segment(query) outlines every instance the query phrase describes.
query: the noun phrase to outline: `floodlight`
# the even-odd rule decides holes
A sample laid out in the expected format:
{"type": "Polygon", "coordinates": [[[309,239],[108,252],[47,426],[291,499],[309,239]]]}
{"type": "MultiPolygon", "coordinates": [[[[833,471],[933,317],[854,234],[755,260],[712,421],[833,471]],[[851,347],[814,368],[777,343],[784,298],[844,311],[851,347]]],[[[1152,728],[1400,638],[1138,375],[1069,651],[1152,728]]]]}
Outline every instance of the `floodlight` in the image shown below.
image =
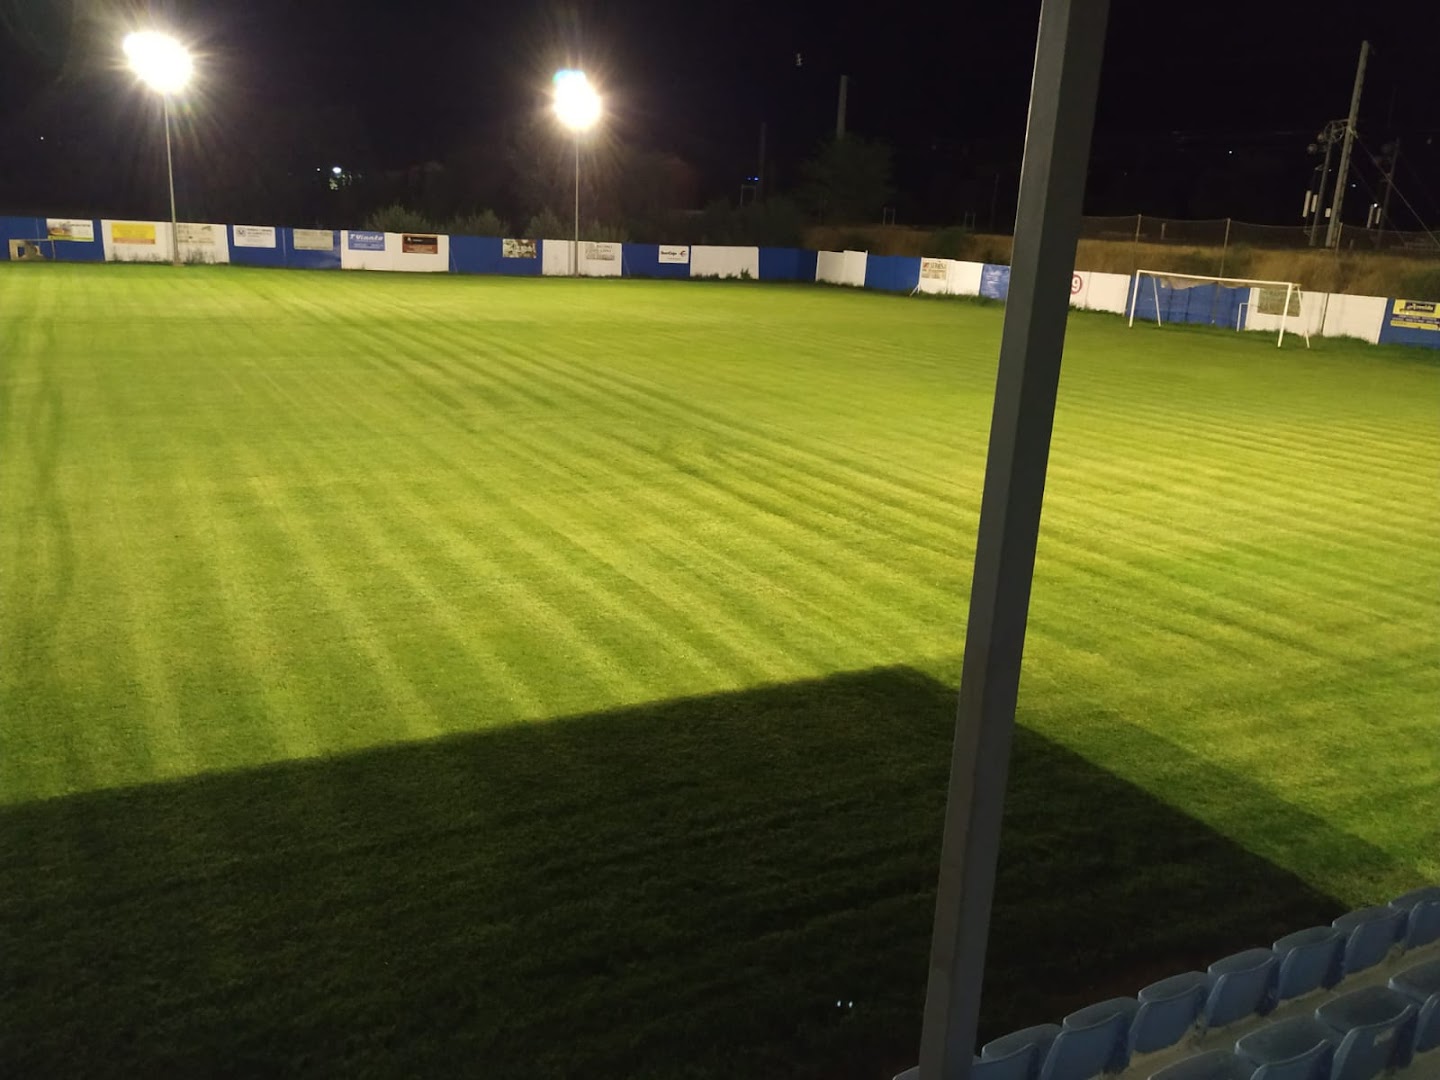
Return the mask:
{"type": "Polygon", "coordinates": [[[338,177],[342,175],[343,171],[342,167],[338,165],[332,167],[331,171],[334,176],[338,177]]]}
{"type": "Polygon", "coordinates": [[[170,95],[184,88],[193,73],[193,62],[189,51],[175,38],[157,31],[136,31],[124,38],[123,48],[131,68],[146,84],[161,94],[170,95]]]}
{"type": "Polygon", "coordinates": [[[583,72],[569,69],[557,72],[554,78],[554,107],[557,117],[566,128],[577,133],[589,130],[599,119],[602,111],[600,97],[583,72]]]}

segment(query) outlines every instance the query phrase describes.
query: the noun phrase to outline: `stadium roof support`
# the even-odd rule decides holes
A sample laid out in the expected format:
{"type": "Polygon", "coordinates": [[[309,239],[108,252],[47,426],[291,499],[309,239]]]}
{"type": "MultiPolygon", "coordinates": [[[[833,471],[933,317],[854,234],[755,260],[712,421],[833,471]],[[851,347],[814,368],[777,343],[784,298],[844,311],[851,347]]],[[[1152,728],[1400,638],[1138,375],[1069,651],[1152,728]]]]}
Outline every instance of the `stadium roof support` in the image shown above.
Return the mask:
{"type": "Polygon", "coordinates": [[[1024,640],[1062,352],[1108,12],[1108,0],[1042,0],[1013,251],[1011,282],[1005,313],[967,627],[919,1061],[919,1080],[963,1080],[969,1076],[974,1048],[1024,640]]]}

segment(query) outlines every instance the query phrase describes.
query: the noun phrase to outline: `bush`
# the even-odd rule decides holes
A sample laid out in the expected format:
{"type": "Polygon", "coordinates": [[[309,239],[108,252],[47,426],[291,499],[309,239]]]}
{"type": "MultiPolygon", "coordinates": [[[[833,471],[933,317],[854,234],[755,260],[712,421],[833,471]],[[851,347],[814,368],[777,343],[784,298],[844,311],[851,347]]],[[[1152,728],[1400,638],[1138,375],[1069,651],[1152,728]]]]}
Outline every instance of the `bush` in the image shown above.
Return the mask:
{"type": "Polygon", "coordinates": [[[459,216],[450,223],[449,232],[453,235],[503,238],[510,235],[510,225],[491,210],[484,209],[478,212],[459,216]]]}
{"type": "Polygon", "coordinates": [[[394,204],[372,212],[365,220],[365,228],[372,231],[430,233],[440,231],[423,215],[399,204],[394,204]]]}
{"type": "Polygon", "coordinates": [[[1440,300],[1440,265],[1406,274],[1401,278],[1401,291],[1405,299],[1430,300],[1440,300]]]}
{"type": "Polygon", "coordinates": [[[571,235],[571,230],[560,220],[558,216],[547,208],[531,218],[525,227],[524,234],[525,238],[537,240],[550,239],[563,239],[571,235]]]}
{"type": "Polygon", "coordinates": [[[869,251],[873,245],[872,238],[864,231],[851,229],[837,234],[836,241],[838,250],[869,251]]]}
{"type": "Polygon", "coordinates": [[[951,226],[935,233],[926,239],[926,254],[932,257],[950,259],[963,259],[970,236],[970,231],[962,226],[951,226]]]}
{"type": "Polygon", "coordinates": [[[622,226],[596,222],[590,222],[583,226],[581,232],[581,239],[590,242],[610,242],[623,243],[629,240],[628,231],[622,226]]]}

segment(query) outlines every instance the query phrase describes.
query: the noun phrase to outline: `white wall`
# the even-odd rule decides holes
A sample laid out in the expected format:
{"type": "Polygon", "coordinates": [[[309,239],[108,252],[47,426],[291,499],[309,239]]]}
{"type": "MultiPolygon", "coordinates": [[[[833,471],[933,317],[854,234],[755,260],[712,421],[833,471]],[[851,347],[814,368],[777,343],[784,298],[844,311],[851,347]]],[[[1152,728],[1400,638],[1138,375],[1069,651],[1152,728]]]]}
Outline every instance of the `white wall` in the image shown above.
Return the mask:
{"type": "Polygon", "coordinates": [[[817,263],[816,280],[830,283],[860,287],[864,285],[866,265],[868,260],[865,252],[847,250],[843,252],[830,252],[824,251],[817,253],[817,263]]]}
{"type": "Polygon", "coordinates": [[[843,267],[843,252],[821,251],[817,253],[816,282],[842,283],[843,267]]]}
{"type": "MultiPolygon", "coordinates": [[[[618,243],[581,241],[580,248],[579,272],[581,276],[594,277],[619,277],[622,272],[622,245],[618,243]]],[[[542,274],[549,276],[569,276],[572,272],[572,257],[573,241],[559,240],[544,240],[541,244],[541,256],[542,274]]]]}
{"type": "MultiPolygon", "coordinates": [[[[1319,335],[1322,329],[1327,305],[1327,293],[1302,292],[1299,314],[1285,317],[1285,333],[1319,335]]],[[[1282,318],[1280,314],[1268,315],[1257,311],[1261,289],[1252,287],[1246,309],[1245,326],[1246,331],[1259,331],[1278,332],[1282,318]]],[[[1375,334],[1378,341],[1378,326],[1375,334]]]]}
{"type": "Polygon", "coordinates": [[[842,283],[859,287],[863,287],[865,283],[868,256],[866,252],[847,249],[843,252],[842,283]]]}
{"type": "Polygon", "coordinates": [[[1072,280],[1071,305],[1078,308],[1124,314],[1127,309],[1131,277],[1127,275],[1088,271],[1075,271],[1072,280]]]}
{"type": "Polygon", "coordinates": [[[230,252],[227,228],[224,224],[179,222],[180,257],[183,262],[230,263],[230,252]]]}
{"type": "Polygon", "coordinates": [[[947,282],[948,291],[954,295],[978,296],[982,272],[984,264],[977,262],[951,260],[947,282]]]}
{"type": "Polygon", "coordinates": [[[725,246],[693,246],[690,250],[690,274],[691,278],[704,277],[737,278],[747,275],[753,279],[759,279],[759,249],[755,247],[725,246]]]}
{"type": "Polygon", "coordinates": [[[1389,303],[1387,298],[1381,297],[1338,294],[1329,294],[1323,323],[1322,334],[1327,337],[1355,337],[1377,345],[1389,303]]]}
{"type": "MultiPolygon", "coordinates": [[[[384,251],[352,249],[350,245],[350,232],[363,230],[346,230],[342,232],[341,267],[348,270],[375,270],[413,272],[444,272],[449,270],[449,237],[443,234],[436,236],[436,252],[405,251],[404,234],[384,232],[384,251]]],[[[414,234],[428,236],[433,234],[414,234]]]]}
{"type": "Polygon", "coordinates": [[[102,245],[106,261],[170,262],[172,258],[171,227],[170,222],[157,222],[103,219],[101,223],[102,245]],[[114,235],[118,231],[123,238],[117,242],[114,235]],[[147,242],[141,238],[146,234],[151,238],[147,242]]]}

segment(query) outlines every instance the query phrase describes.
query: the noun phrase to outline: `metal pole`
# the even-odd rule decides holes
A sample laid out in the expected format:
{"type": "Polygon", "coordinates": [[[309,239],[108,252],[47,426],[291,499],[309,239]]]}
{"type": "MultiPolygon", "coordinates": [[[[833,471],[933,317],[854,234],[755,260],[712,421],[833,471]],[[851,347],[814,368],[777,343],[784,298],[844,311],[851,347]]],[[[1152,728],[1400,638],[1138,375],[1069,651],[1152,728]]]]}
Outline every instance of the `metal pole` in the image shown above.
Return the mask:
{"type": "Polygon", "coordinates": [[[1314,214],[1310,227],[1309,246],[1316,246],[1318,241],[1320,224],[1323,219],[1324,213],[1325,192],[1330,170],[1330,164],[1334,143],[1331,126],[1327,125],[1324,133],[1326,150],[1317,194],[1314,214]]]}
{"type": "Polygon", "coordinates": [[[1368,41],[1362,41],[1360,54],[1337,175],[1337,184],[1333,200],[1329,226],[1326,237],[1326,247],[1335,247],[1338,243],[1338,227],[1348,180],[1348,173],[1355,134],[1366,66],[1370,45],[1368,41]]]}
{"type": "Polygon", "coordinates": [[[574,153],[575,157],[574,225],[574,239],[572,251],[572,276],[579,277],[578,265],[580,234],[580,136],[578,131],[575,135],[574,153]]]}
{"type": "Polygon", "coordinates": [[[1217,276],[1224,277],[1225,271],[1225,266],[1228,253],[1228,244],[1231,231],[1232,219],[1227,217],[1224,238],[1222,245],[1222,252],[1219,271],[1217,276]]]}
{"type": "Polygon", "coordinates": [[[1397,166],[1400,149],[1400,141],[1398,136],[1391,145],[1385,178],[1385,189],[1380,209],[1378,221],[1379,232],[1377,238],[1377,246],[1381,246],[1384,231],[1389,219],[1389,208],[1391,195],[1394,185],[1394,177],[1397,166]]]}
{"type": "Polygon", "coordinates": [[[847,110],[848,76],[842,74],[840,78],[837,108],[836,131],[835,139],[840,140],[846,135],[846,116],[847,110]]]}
{"type": "Polygon", "coordinates": [[[170,97],[165,93],[162,97],[165,134],[167,169],[172,230],[172,265],[179,267],[180,261],[178,249],[178,222],[176,206],[170,126],[170,97]]]}
{"type": "Polygon", "coordinates": [[[919,1060],[919,1080],[963,1080],[969,1076],[974,1047],[1025,631],[1061,359],[1108,12],[1108,0],[1042,0],[1012,260],[1012,287],[1006,305],[964,652],[919,1060]]]}

